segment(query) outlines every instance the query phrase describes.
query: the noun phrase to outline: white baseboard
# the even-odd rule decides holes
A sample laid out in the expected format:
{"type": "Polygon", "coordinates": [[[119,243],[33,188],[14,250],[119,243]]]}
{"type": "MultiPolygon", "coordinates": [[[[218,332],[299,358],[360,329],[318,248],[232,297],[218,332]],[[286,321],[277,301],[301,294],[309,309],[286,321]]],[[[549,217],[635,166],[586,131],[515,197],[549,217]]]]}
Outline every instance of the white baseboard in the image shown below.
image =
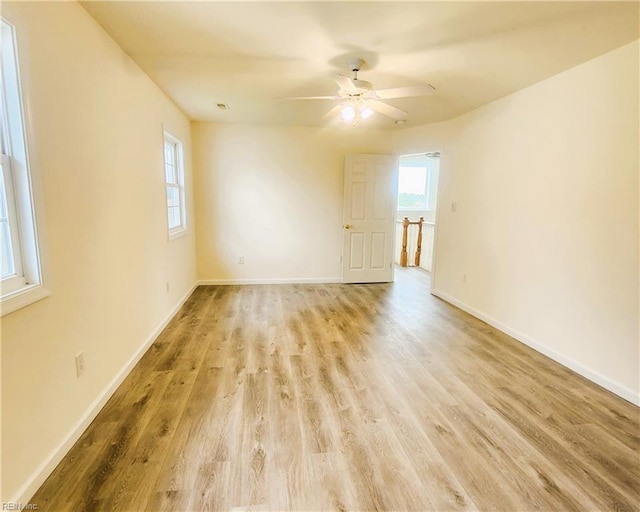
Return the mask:
{"type": "Polygon", "coordinates": [[[440,298],[490,325],[507,334],[517,340],[586,378],[598,385],[610,391],[635,405],[640,406],[640,395],[632,390],[579,363],[566,355],[562,354],[490,317],[482,312],[451,296],[438,290],[433,289],[431,293],[440,298]]]}
{"type": "Polygon", "coordinates": [[[342,279],[339,277],[331,277],[327,278],[275,278],[253,279],[205,279],[197,281],[199,285],[244,285],[267,284],[316,284],[341,283],[342,279]]]}
{"type": "Polygon", "coordinates": [[[178,303],[125,364],[109,383],[100,395],[94,400],[74,426],[70,429],[61,442],[35,470],[9,502],[27,504],[36,492],[77,441],[131,371],[193,292],[198,285],[196,282],[178,303]]]}

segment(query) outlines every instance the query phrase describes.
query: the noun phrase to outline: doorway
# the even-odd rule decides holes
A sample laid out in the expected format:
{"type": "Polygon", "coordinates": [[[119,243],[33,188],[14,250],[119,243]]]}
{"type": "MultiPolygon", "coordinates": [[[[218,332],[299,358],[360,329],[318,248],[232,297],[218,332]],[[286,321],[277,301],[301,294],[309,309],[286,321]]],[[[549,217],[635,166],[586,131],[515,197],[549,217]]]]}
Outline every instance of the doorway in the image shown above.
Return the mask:
{"type": "Polygon", "coordinates": [[[440,152],[429,152],[418,154],[406,155],[399,157],[398,186],[398,193],[396,219],[394,262],[399,266],[420,269],[429,273],[433,273],[437,205],[438,195],[438,184],[440,169],[440,152]]]}

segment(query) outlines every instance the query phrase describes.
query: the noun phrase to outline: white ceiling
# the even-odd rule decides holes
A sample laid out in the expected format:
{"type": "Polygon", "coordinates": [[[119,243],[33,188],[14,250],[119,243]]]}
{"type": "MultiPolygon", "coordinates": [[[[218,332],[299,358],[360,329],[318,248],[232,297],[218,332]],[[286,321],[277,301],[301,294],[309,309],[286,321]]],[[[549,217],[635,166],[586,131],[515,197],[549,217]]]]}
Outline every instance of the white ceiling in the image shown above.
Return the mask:
{"type": "MultiPolygon", "coordinates": [[[[436,95],[387,101],[409,113],[405,127],[448,119],[541,80],[638,38],[640,22],[638,2],[245,2],[90,1],[81,4],[158,85],[194,120],[286,125],[321,125],[330,122],[322,117],[336,102],[327,101],[283,101],[275,98],[286,96],[336,94],[337,87],[330,77],[338,73],[349,74],[345,64],[349,57],[358,56],[368,61],[358,77],[373,83],[376,89],[431,83],[437,90],[436,95]],[[231,111],[218,110],[215,103],[229,103],[231,111]]],[[[377,115],[366,121],[367,125],[383,128],[395,128],[392,120],[377,115]]]]}

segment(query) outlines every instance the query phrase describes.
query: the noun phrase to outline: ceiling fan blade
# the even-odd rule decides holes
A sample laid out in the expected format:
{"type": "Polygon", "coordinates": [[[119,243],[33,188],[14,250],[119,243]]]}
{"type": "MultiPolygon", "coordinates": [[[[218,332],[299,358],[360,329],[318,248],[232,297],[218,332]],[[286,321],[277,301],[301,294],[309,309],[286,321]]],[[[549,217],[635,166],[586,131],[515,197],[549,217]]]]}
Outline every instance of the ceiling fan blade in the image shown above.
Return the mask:
{"type": "Polygon", "coordinates": [[[329,100],[342,99],[342,97],[340,96],[335,95],[333,96],[318,96],[296,97],[284,97],[278,98],[276,99],[283,100],[329,100]]]}
{"type": "Polygon", "coordinates": [[[405,120],[408,114],[408,113],[404,111],[386,103],[379,101],[371,100],[367,100],[367,105],[373,110],[379,113],[396,120],[405,120]]]}
{"type": "Polygon", "coordinates": [[[333,77],[333,78],[340,88],[340,89],[348,92],[352,92],[356,93],[358,91],[353,82],[351,78],[341,75],[337,75],[333,77]]]}
{"type": "Polygon", "coordinates": [[[429,84],[425,86],[416,86],[376,90],[375,94],[378,98],[383,99],[399,98],[420,96],[434,94],[437,90],[429,84]]]}

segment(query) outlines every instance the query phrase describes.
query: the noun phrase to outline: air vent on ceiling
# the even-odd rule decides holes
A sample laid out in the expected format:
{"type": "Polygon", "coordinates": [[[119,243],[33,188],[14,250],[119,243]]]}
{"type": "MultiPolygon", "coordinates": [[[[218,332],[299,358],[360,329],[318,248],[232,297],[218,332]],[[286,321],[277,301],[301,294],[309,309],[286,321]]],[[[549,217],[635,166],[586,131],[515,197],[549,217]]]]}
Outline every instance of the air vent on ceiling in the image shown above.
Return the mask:
{"type": "Polygon", "coordinates": [[[228,104],[224,103],[217,103],[216,105],[218,109],[225,110],[230,110],[230,108],[228,104]]]}

